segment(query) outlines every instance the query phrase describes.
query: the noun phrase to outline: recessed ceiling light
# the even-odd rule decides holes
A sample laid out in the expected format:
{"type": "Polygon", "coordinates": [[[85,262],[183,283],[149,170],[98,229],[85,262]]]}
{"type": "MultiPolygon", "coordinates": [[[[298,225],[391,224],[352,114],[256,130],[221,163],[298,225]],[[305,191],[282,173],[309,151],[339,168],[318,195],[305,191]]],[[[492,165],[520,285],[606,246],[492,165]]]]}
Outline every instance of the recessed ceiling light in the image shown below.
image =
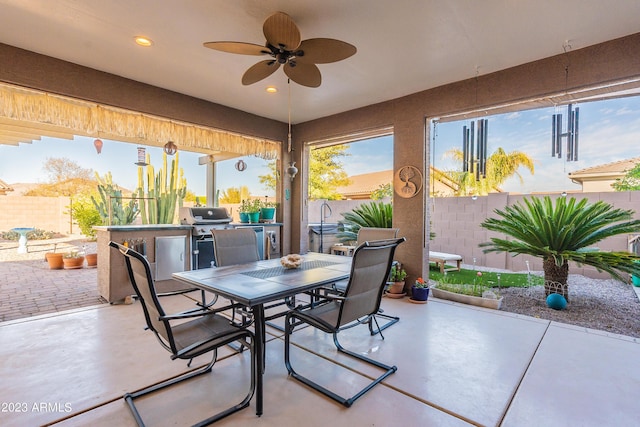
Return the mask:
{"type": "Polygon", "coordinates": [[[146,37],[142,36],[136,36],[135,39],[136,44],[137,44],[144,47],[150,47],[152,44],[153,46],[153,41],[150,39],[146,37]]]}
{"type": "Polygon", "coordinates": [[[266,89],[267,92],[270,93],[275,93],[279,90],[274,86],[268,86],[266,89]]]}

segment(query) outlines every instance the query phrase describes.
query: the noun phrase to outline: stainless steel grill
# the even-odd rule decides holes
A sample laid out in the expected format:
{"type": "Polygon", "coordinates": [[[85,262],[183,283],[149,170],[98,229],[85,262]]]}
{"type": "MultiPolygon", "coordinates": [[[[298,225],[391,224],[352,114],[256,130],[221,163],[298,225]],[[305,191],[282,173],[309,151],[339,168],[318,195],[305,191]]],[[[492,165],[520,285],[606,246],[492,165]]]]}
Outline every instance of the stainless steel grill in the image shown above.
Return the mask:
{"type": "Polygon", "coordinates": [[[212,229],[219,229],[249,227],[255,231],[258,241],[258,250],[260,258],[264,259],[266,245],[264,227],[259,225],[247,224],[245,225],[231,224],[231,219],[225,207],[184,207],[179,210],[180,223],[183,225],[192,225],[191,237],[192,259],[192,269],[212,267],[215,263],[213,249],[212,229]]]}
{"type": "Polygon", "coordinates": [[[231,227],[230,223],[232,219],[224,207],[184,207],[179,209],[180,222],[184,225],[193,225],[192,236],[202,236],[211,235],[211,229],[222,229],[231,227]]]}

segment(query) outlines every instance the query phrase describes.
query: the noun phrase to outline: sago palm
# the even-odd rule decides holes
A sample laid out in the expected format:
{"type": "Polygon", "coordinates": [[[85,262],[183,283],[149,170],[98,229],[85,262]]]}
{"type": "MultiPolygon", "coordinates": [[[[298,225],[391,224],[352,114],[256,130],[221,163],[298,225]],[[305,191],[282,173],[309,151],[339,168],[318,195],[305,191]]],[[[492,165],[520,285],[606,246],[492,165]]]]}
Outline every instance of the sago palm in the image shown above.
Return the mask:
{"type": "Polygon", "coordinates": [[[628,252],[607,252],[593,249],[593,245],[610,236],[640,231],[640,220],[632,220],[633,211],[618,209],[605,202],[600,201],[590,204],[586,198],[578,202],[575,198],[559,197],[555,203],[547,196],[543,199],[537,198],[523,199],[524,205],[519,203],[494,212],[500,217],[488,218],[480,225],[485,229],[509,236],[511,240],[495,237],[479,245],[485,248],[483,252],[508,252],[514,256],[524,254],[542,258],[546,293],[561,293],[568,301],[568,290],[567,281],[570,261],[595,267],[599,271],[605,271],[620,280],[624,280],[623,273],[640,275],[640,264],[634,262],[638,257],[628,252]],[[554,282],[559,283],[560,290],[555,288],[554,282]]]}
{"type": "Polygon", "coordinates": [[[356,241],[358,232],[361,227],[392,228],[392,204],[383,202],[371,202],[365,203],[355,208],[351,212],[342,213],[343,219],[340,232],[335,236],[342,242],[356,241]]]}

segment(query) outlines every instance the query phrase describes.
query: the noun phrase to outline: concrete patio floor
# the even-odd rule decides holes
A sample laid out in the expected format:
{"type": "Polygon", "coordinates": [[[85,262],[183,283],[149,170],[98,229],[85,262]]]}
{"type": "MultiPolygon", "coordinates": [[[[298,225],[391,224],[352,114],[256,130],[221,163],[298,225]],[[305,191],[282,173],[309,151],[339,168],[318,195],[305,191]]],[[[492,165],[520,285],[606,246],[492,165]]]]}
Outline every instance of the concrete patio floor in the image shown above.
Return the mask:
{"type": "MultiPolygon", "coordinates": [[[[216,425],[304,426],[454,426],[475,425],[498,426],[637,426],[640,410],[637,400],[640,389],[640,340],[494,310],[476,309],[432,298],[425,306],[384,298],[383,307],[388,313],[400,315],[401,321],[385,331],[385,339],[370,336],[364,325],[341,333],[341,342],[346,346],[398,367],[398,371],[347,409],[288,377],[284,366],[282,332],[268,327],[265,384],[265,411],[261,418],[255,416],[255,401],[246,409],[223,420],[216,425]]],[[[167,352],[160,347],[152,333],[143,330],[143,317],[139,302],[129,305],[103,305],[0,323],[0,403],[0,426],[54,425],[59,426],[132,426],[136,424],[121,395],[187,370],[185,361],[171,361],[167,352]]],[[[189,425],[219,410],[247,385],[248,351],[240,355],[225,350],[211,373],[139,400],[141,414],[149,426],[189,425]]],[[[351,392],[372,374],[371,369],[336,354],[330,337],[306,327],[294,333],[293,363],[300,372],[315,375],[341,392],[351,392]],[[326,354],[329,358],[319,358],[316,353],[326,354]]],[[[189,296],[162,297],[169,312],[194,307],[189,296]]],[[[195,360],[196,367],[205,360],[195,360]]]]}

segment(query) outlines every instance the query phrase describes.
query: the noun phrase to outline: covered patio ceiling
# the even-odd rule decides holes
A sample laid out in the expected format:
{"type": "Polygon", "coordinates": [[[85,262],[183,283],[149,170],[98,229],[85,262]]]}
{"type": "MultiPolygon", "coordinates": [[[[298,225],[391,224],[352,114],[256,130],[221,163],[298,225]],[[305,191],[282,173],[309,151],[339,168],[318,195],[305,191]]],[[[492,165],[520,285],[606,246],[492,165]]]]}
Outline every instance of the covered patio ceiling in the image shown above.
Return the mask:
{"type": "Polygon", "coordinates": [[[266,159],[279,158],[280,148],[279,142],[211,128],[88,102],[25,88],[0,83],[0,144],[15,145],[40,140],[42,136],[65,139],[73,139],[74,135],[104,138],[145,145],[162,147],[169,141],[177,141],[181,150],[194,151],[208,155],[211,161],[219,161],[246,155],[253,155],[266,159]]]}
{"type": "MultiPolygon", "coordinates": [[[[229,2],[225,0],[193,0],[158,4],[151,0],[133,2],[86,0],[82,2],[59,1],[53,6],[46,0],[4,0],[3,5],[3,24],[0,28],[0,42],[42,54],[283,122],[300,123],[400,97],[446,84],[491,73],[511,67],[639,32],[640,1],[618,0],[613,8],[609,2],[599,0],[533,1],[506,2],[502,0],[475,2],[440,0],[391,2],[383,0],[352,1],[274,0],[229,2]],[[286,76],[280,70],[264,80],[249,86],[241,85],[241,75],[261,58],[214,51],[203,47],[203,41],[229,40],[263,44],[262,23],[274,11],[287,12],[300,28],[302,38],[329,37],[347,41],[358,48],[356,55],[341,62],[319,65],[323,79],[320,88],[309,88],[293,84],[288,87],[286,76]],[[141,48],[132,41],[135,35],[143,35],[154,40],[151,48],[141,48]],[[266,86],[276,86],[280,92],[271,95],[265,92],[266,86]]],[[[0,140],[10,145],[45,135],[68,138],[73,134],[67,130],[43,125],[24,124],[2,118],[0,122],[0,140]]]]}

